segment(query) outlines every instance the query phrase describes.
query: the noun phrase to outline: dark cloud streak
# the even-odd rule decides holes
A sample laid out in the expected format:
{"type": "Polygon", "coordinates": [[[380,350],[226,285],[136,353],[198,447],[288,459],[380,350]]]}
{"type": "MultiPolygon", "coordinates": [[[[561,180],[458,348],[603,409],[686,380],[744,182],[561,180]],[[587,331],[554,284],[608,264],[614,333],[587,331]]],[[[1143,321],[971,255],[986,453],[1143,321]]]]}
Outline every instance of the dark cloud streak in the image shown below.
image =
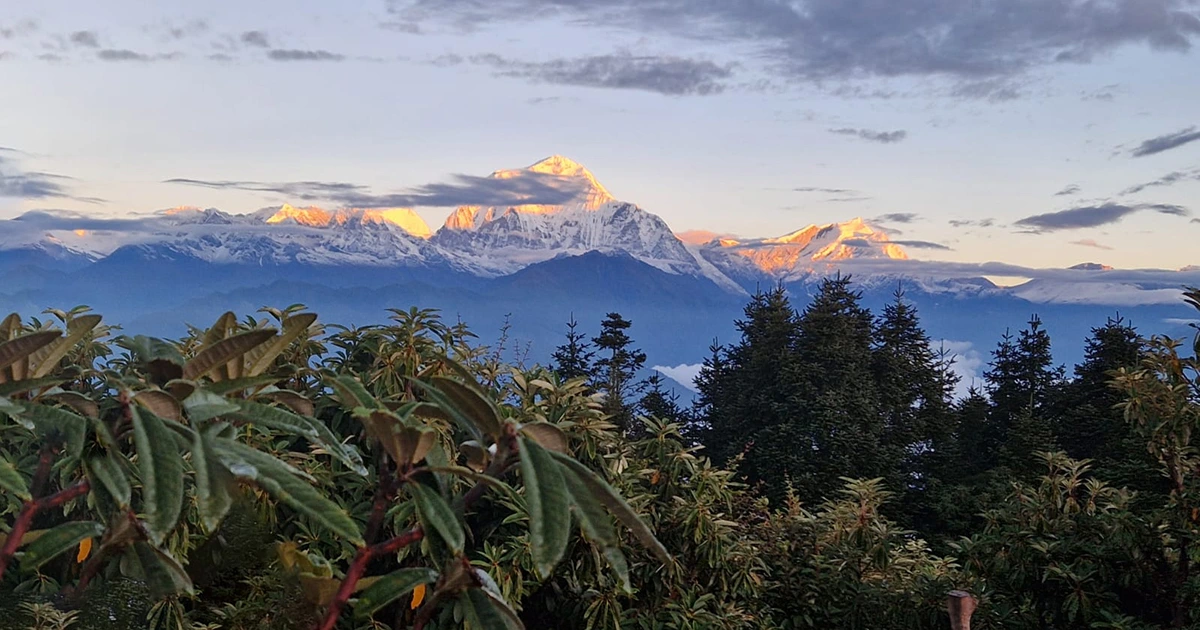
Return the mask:
{"type": "Polygon", "coordinates": [[[1144,141],[1131,151],[1132,157],[1142,157],[1160,153],[1177,148],[1200,139],[1200,130],[1193,126],[1177,132],[1156,137],[1144,141]]]}
{"type": "Polygon", "coordinates": [[[886,131],[879,131],[857,128],[838,128],[836,129],[829,129],[829,133],[852,136],[868,141],[886,144],[896,143],[905,140],[908,134],[906,130],[886,131]]]}
{"type": "Polygon", "coordinates": [[[1100,205],[1082,206],[1060,211],[1030,216],[1016,221],[1014,225],[1036,232],[1045,232],[1096,227],[1114,223],[1133,213],[1148,211],[1177,216],[1187,216],[1191,213],[1181,206],[1168,204],[1142,204],[1128,205],[1109,202],[1100,205]]]}
{"type": "Polygon", "coordinates": [[[312,61],[339,62],[345,60],[345,55],[323,50],[272,49],[267,53],[267,57],[272,60],[281,62],[298,61],[312,61]]]}
{"type": "MultiPolygon", "coordinates": [[[[627,53],[556,59],[538,62],[519,61],[492,54],[470,57],[472,63],[489,67],[499,76],[514,77],[542,83],[583,87],[638,90],[653,92],[670,96],[701,96],[719,94],[727,88],[727,80],[733,76],[732,67],[719,65],[711,61],[697,60],[671,56],[637,56],[627,53]]],[[[442,62],[453,61],[452,57],[442,62]]]]}

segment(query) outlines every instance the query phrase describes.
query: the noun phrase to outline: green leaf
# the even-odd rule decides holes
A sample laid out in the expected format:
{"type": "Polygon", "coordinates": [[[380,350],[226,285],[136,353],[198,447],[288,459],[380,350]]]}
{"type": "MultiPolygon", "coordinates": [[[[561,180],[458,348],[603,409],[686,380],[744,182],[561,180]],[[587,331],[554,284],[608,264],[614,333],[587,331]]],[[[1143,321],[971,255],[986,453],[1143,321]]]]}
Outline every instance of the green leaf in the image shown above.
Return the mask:
{"type": "Polygon", "coordinates": [[[32,571],[58,556],[73,549],[84,539],[101,536],[104,531],[104,527],[101,523],[88,521],[77,521],[62,524],[44,533],[35,540],[27,545],[21,559],[21,568],[26,571],[32,571]]]}
{"type": "Polygon", "coordinates": [[[618,541],[611,517],[605,510],[601,502],[593,498],[592,491],[574,469],[564,466],[560,466],[564,481],[571,497],[572,508],[582,529],[589,540],[603,547],[612,547],[617,545],[618,541]]]}
{"type": "Polygon", "coordinates": [[[282,503],[307,516],[357,545],[364,544],[358,527],[344,510],[296,474],[298,471],[276,458],[234,441],[222,438],[211,441],[213,450],[235,476],[254,482],[282,503]]]}
{"type": "Polygon", "coordinates": [[[261,374],[271,367],[277,357],[302,335],[307,331],[317,318],[316,313],[301,313],[286,318],[282,324],[283,333],[269,345],[264,347],[261,353],[254,357],[253,363],[248,372],[249,377],[261,374]]]}
{"type": "Polygon", "coordinates": [[[306,416],[299,416],[312,430],[316,436],[316,443],[322,447],[325,451],[340,461],[357,474],[366,477],[369,473],[363,463],[362,458],[355,446],[344,444],[325,423],[318,419],[306,416]]]}
{"type": "Polygon", "coordinates": [[[378,409],[382,408],[379,402],[371,395],[357,378],[344,375],[338,375],[328,379],[331,385],[337,393],[339,400],[344,407],[351,409],[358,407],[363,407],[369,409],[378,409]]]}
{"type": "Polygon", "coordinates": [[[544,578],[548,578],[565,552],[570,533],[570,499],[561,468],[555,461],[551,453],[531,439],[520,438],[520,467],[526,491],[525,498],[530,520],[530,538],[535,566],[539,575],[544,578]]]}
{"type": "Polygon", "coordinates": [[[61,336],[61,331],[55,330],[47,330],[22,336],[0,343],[0,369],[8,367],[19,361],[28,357],[37,351],[53,342],[61,336]]]}
{"type": "Polygon", "coordinates": [[[210,427],[196,432],[192,447],[192,464],[196,474],[196,490],[198,507],[202,522],[206,531],[215,532],[231,507],[233,500],[230,490],[234,482],[233,476],[215,454],[211,444],[219,427],[210,427]]]}
{"type": "Polygon", "coordinates": [[[457,380],[440,376],[435,376],[431,380],[438,391],[443,392],[453,408],[446,411],[462,413],[483,432],[498,440],[501,436],[503,423],[498,410],[491,400],[480,391],[477,384],[473,381],[469,384],[465,384],[457,380]]]}
{"type": "Polygon", "coordinates": [[[47,377],[49,378],[29,379],[23,380],[10,383],[0,384],[0,397],[9,396],[13,394],[22,393],[45,388],[56,387],[68,381],[59,377],[47,377]]]}
{"type": "Polygon", "coordinates": [[[206,385],[206,389],[212,392],[223,396],[233,392],[240,392],[245,390],[254,389],[275,384],[283,379],[277,375],[260,375],[234,379],[225,380],[206,385]]]}
{"type": "Polygon", "coordinates": [[[506,603],[494,594],[484,589],[476,588],[471,588],[464,593],[462,600],[464,615],[468,630],[523,630],[524,627],[519,618],[506,603]]]}
{"type": "Polygon", "coordinates": [[[565,454],[569,454],[569,441],[566,435],[559,427],[547,422],[534,422],[522,426],[520,430],[525,436],[530,438],[546,449],[565,454]]]}
{"type": "Polygon", "coordinates": [[[617,546],[608,546],[603,548],[603,553],[610,566],[617,576],[622,589],[626,594],[633,594],[633,590],[630,578],[628,563],[624,555],[617,546]]]}
{"type": "Polygon", "coordinates": [[[77,457],[81,454],[89,422],[86,418],[67,410],[52,406],[33,403],[20,404],[21,408],[20,416],[32,423],[36,432],[42,435],[47,439],[61,439],[67,447],[69,454],[73,457],[77,457]]]}
{"type": "Polygon", "coordinates": [[[427,568],[404,568],[381,577],[359,595],[355,607],[355,616],[360,619],[368,618],[381,608],[395,601],[401,597],[413,591],[418,585],[435,583],[438,578],[438,572],[427,568]]]}
{"type": "Polygon", "coordinates": [[[141,410],[136,405],[129,407],[132,417],[135,448],[138,456],[138,465],[143,488],[142,499],[150,537],[157,544],[161,544],[166,535],[174,528],[179,518],[184,498],[184,465],[174,433],[169,430],[161,419],[151,413],[141,410]]]}
{"type": "Polygon", "coordinates": [[[237,413],[241,408],[239,404],[214,393],[206,389],[197,389],[188,396],[182,403],[187,412],[189,421],[193,423],[200,423],[223,415],[237,413]]]}
{"type": "Polygon", "coordinates": [[[47,377],[58,365],[63,357],[77,344],[85,338],[100,322],[102,318],[100,315],[91,314],[77,317],[71,320],[67,325],[66,336],[60,339],[52,345],[44,346],[31,356],[34,367],[31,377],[36,378],[47,377]]]}
{"type": "Polygon", "coordinates": [[[273,338],[276,334],[275,329],[257,329],[233,335],[207,346],[198,352],[184,367],[183,378],[187,380],[195,380],[207,374],[219,366],[224,365],[242,356],[249,351],[273,338]]]}
{"type": "Polygon", "coordinates": [[[424,390],[429,398],[436,404],[438,409],[471,437],[474,442],[484,443],[484,433],[479,425],[474,421],[443,392],[432,386],[414,379],[410,381],[424,390]]]}
{"type": "Polygon", "coordinates": [[[159,548],[144,542],[137,542],[132,546],[144,575],[146,584],[150,587],[151,595],[157,599],[180,593],[193,594],[193,588],[192,581],[180,563],[171,555],[159,548]]]}
{"type": "Polygon", "coordinates": [[[305,437],[311,441],[317,439],[317,430],[301,416],[280,408],[268,405],[246,401],[239,402],[241,410],[230,415],[255,425],[279,431],[289,435],[305,437]]]}
{"type": "Polygon", "coordinates": [[[465,545],[465,534],[453,510],[437,490],[417,483],[412,485],[419,514],[427,530],[431,529],[437,532],[448,547],[457,553],[461,553],[465,545]]]}
{"type": "Polygon", "coordinates": [[[15,495],[19,499],[26,501],[31,499],[28,485],[25,479],[11,462],[0,456],[0,488],[15,495]]]}
{"type": "Polygon", "coordinates": [[[127,509],[131,503],[131,487],[125,470],[118,460],[119,455],[112,453],[105,455],[93,455],[87,459],[87,468],[93,487],[99,486],[104,488],[121,509],[127,509]]]}
{"type": "Polygon", "coordinates": [[[551,455],[568,469],[575,472],[590,492],[592,499],[601,503],[629,529],[643,546],[652,552],[666,565],[673,562],[669,553],[657,539],[645,523],[608,483],[581,463],[566,455],[551,453],[551,455]]]}

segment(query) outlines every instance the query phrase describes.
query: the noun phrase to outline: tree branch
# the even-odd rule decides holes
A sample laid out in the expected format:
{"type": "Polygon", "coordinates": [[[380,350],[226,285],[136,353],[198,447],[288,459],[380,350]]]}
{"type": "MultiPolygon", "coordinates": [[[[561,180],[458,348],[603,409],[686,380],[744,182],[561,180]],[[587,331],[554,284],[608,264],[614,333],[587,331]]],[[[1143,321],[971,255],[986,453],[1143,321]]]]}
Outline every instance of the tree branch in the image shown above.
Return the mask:
{"type": "MultiPolygon", "coordinates": [[[[70,501],[86,494],[90,489],[90,483],[84,479],[52,495],[25,503],[0,551],[0,579],[2,579],[11,560],[20,546],[23,538],[28,532],[37,514],[44,510],[61,506],[70,501]]],[[[43,470],[39,462],[39,473],[43,470]]],[[[43,451],[43,460],[47,457],[43,451]]]]}

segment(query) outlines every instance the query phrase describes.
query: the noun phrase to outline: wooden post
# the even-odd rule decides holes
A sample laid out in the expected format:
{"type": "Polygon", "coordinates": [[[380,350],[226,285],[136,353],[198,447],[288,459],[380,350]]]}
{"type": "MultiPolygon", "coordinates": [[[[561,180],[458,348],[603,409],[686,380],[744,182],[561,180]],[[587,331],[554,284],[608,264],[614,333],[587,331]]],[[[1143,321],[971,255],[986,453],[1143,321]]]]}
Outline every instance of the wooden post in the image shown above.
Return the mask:
{"type": "Polygon", "coordinates": [[[970,630],[971,624],[971,617],[977,606],[977,600],[967,592],[959,590],[953,590],[948,593],[947,602],[948,611],[952,630],[970,630]]]}

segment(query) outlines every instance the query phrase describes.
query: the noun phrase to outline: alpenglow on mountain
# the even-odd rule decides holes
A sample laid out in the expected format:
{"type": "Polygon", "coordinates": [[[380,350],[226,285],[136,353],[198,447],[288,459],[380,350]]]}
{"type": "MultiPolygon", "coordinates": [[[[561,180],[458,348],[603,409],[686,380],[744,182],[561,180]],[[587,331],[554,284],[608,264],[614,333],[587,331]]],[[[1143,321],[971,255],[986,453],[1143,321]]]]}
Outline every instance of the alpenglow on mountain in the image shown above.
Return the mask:
{"type": "Polygon", "coordinates": [[[573,317],[586,326],[615,310],[635,322],[638,343],[661,365],[698,364],[712,340],[731,341],[749,293],[783,284],[801,305],[820,279],[838,273],[851,273],[868,306],[880,308],[899,287],[917,304],[932,336],[984,352],[1005,328],[1018,330],[1035,311],[1056,331],[1056,348],[1066,362],[1076,358],[1089,328],[1115,312],[1168,334],[1185,335],[1189,312],[1180,300],[1180,285],[1200,282],[1200,269],[1169,272],[1112,269],[1098,263],[1073,269],[1041,270],[1035,280],[1016,287],[998,287],[982,275],[1019,275],[1020,268],[996,263],[977,265],[908,260],[908,253],[880,227],[862,219],[814,224],[774,238],[743,238],[717,234],[681,239],[662,218],[614,195],[584,166],[558,155],[521,169],[495,171],[493,179],[529,179],[510,190],[544,190],[548,181],[562,188],[553,205],[536,198],[506,206],[468,205],[456,208],[435,232],[410,208],[330,208],[285,204],[240,214],[213,208],[179,207],[148,214],[110,218],[37,210],[0,223],[0,311],[36,315],[45,309],[89,305],[131,334],[178,335],[187,331],[161,328],[163,321],[205,326],[226,309],[249,315],[261,307],[304,303],[325,319],[362,325],[380,321],[389,308],[433,307],[468,323],[486,339],[511,323],[511,339],[528,341],[534,361],[544,361],[563,335],[563,323],[573,317]]]}
{"type": "Polygon", "coordinates": [[[285,205],[242,214],[184,206],[137,218],[116,221],[106,230],[103,220],[68,214],[34,212],[12,219],[0,239],[0,250],[42,252],[57,258],[91,262],[114,255],[193,260],[216,264],[288,265],[443,268],[484,278],[505,276],[546,260],[595,252],[624,254],[670,274],[708,279],[723,290],[740,295],[763,282],[800,279],[826,267],[825,263],[861,258],[905,259],[908,255],[882,231],[859,219],[843,223],[809,226],[777,238],[742,240],[719,239],[700,245],[685,244],[661,218],[631,203],[617,200],[588,169],[566,157],[553,156],[525,168],[495,171],[490,177],[504,179],[553,175],[575,194],[565,203],[554,205],[531,204],[503,207],[463,206],[455,209],[436,233],[410,208],[329,209],[285,205]]]}

